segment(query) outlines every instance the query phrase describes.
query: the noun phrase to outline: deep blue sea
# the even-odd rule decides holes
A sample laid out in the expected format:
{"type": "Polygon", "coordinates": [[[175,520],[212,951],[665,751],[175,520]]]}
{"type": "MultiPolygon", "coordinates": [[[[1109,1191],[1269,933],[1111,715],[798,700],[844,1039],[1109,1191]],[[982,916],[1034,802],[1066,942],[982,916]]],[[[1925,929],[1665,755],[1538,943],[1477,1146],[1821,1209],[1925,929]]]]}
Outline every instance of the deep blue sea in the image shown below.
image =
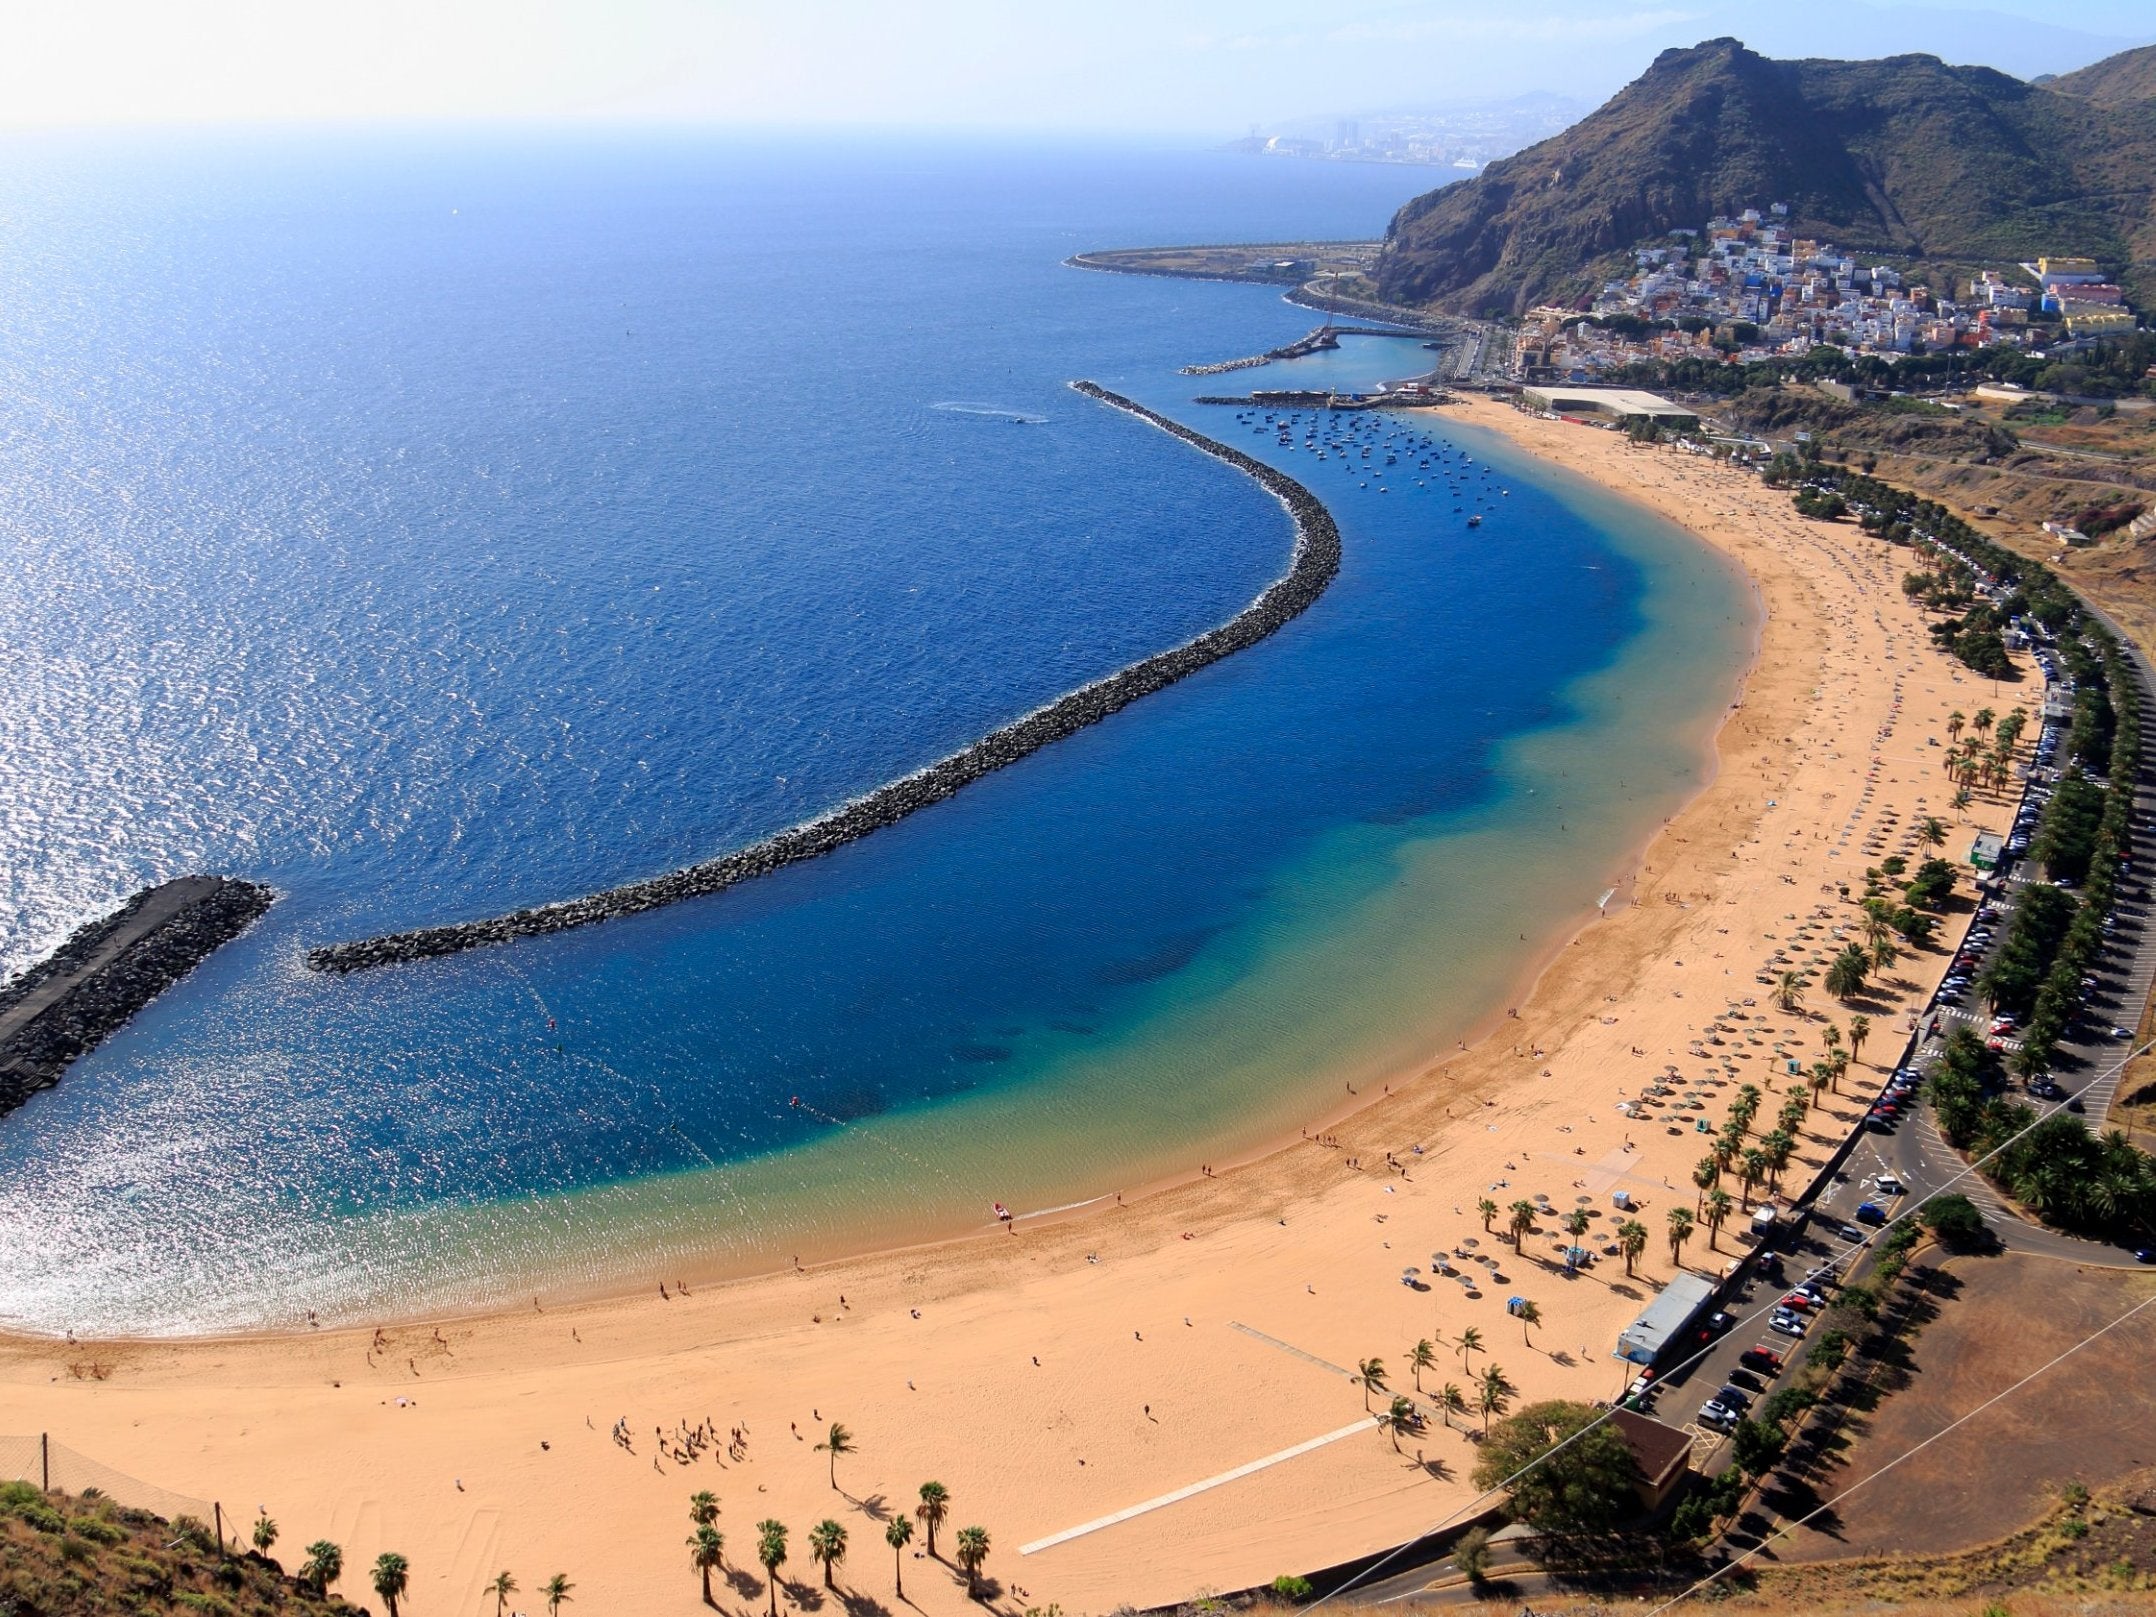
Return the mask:
{"type": "Polygon", "coordinates": [[[1398,1070],[1488,1010],[1550,929],[1590,908],[1641,835],[1701,780],[1704,738],[1750,645],[1742,582],[1674,530],[1441,421],[1390,422],[1326,462],[1193,394],[1416,373],[1435,358],[1414,342],[1367,340],[1295,366],[1188,379],[1177,366],[1260,351],[1315,323],[1269,289],[1083,273],[1060,261],[1098,246],[1377,235],[1395,206],[1447,174],[1146,146],[812,142],[732,135],[438,133],[11,137],[0,153],[0,884],[0,969],[16,971],[145,882],[200,869],[265,879],[283,896],[266,919],[0,1128],[0,1321],[36,1330],[194,1331],[372,1317],[746,1267],[984,1223],[990,1198],[1041,1208],[1254,1147],[1329,1103],[1345,1072],[1398,1070]],[[1081,683],[1229,617],[1286,565],[1286,514],[1237,473],[1064,386],[1085,375],[1286,466],[1340,514],[1347,562],[1331,593],[1276,638],[836,856],[709,900],[589,931],[346,979],[304,971],[306,946],[571,896],[724,852],[880,784],[1081,683]],[[1360,443],[1411,439],[1432,470],[1363,460],[1360,443]]]}

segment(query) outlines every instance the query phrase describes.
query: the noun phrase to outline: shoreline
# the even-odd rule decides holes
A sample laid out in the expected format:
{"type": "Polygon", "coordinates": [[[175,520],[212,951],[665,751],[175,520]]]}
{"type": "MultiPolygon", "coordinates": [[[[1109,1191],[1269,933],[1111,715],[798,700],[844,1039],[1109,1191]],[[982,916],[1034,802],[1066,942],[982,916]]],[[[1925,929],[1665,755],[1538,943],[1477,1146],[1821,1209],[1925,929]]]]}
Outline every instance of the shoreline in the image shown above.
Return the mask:
{"type": "MultiPolygon", "coordinates": [[[[1358,1072],[1352,1099],[1339,1099],[1213,1161],[1214,1177],[1265,1163],[1384,1104],[1395,1090],[1436,1076],[1463,1051],[1475,1051],[1506,1025],[1509,1008],[1527,1004],[1571,947],[1633,906],[1639,875],[1663,837],[1711,791],[1722,773],[1720,737],[1740,705],[1759,660],[1766,613],[1757,583],[1732,554],[1677,523],[1688,543],[1700,547],[1745,586],[1748,623],[1743,661],[1729,674],[1724,702],[1702,714],[1687,748],[1695,755],[1691,784],[1665,815],[1608,858],[1587,883],[1612,894],[1603,909],[1586,902],[1545,926],[1526,955],[1477,1013],[1410,1057],[1358,1072]]],[[[955,1231],[929,1215],[912,1235],[894,1240],[863,1230],[794,1268],[762,1256],[732,1263],[699,1258],[663,1266],[656,1260],[587,1284],[546,1282],[537,1294],[551,1310],[601,1307],[646,1295],[660,1278],[678,1275],[700,1288],[765,1282],[827,1272],[855,1263],[929,1255],[1022,1231],[1063,1229],[1206,1182],[1195,1168],[1183,1167],[1048,1207],[1029,1209],[1013,1204],[1009,1223],[990,1219],[955,1231]]],[[[367,1314],[366,1323],[335,1321],[325,1331],[465,1325],[514,1316],[527,1292],[508,1288],[463,1304],[367,1314]]],[[[166,1334],[78,1337],[77,1343],[138,1347],[208,1343],[273,1343],[308,1339],[309,1327],[295,1317],[294,1323],[166,1334]]],[[[1203,439],[1204,435],[1128,401],[1116,405],[1175,435],[1203,439]]],[[[1629,493],[1586,480],[1593,492],[1619,499],[1666,522],[1668,517],[1629,493]]],[[[52,1342],[59,1338],[16,1326],[0,1327],[0,1342],[52,1342]]],[[[1456,408],[1418,406],[1440,421],[1461,418],[1456,408]]],[[[714,1170],[697,1167],[650,1178],[700,1178],[714,1170]]],[[[1577,476],[1536,456],[1538,469],[1577,476]]],[[[1519,746],[1541,731],[1511,737],[1508,746],[1519,746]]],[[[1474,429],[1505,435],[1486,421],[1475,421],[1474,429]]],[[[603,1193],[613,1186],[602,1185],[569,1194],[603,1193]]],[[[1335,1067],[1325,1077],[1337,1081],[1345,1069],[1335,1067]]]]}
{"type": "MultiPolygon", "coordinates": [[[[633,1610],[693,1609],[695,1586],[650,1553],[688,1490],[716,1488],[734,1522],[854,1515],[935,1475],[996,1539],[988,1573],[1019,1601],[1095,1612],[1237,1587],[1401,1541],[1465,1501],[1474,1448],[1434,1412],[1407,1457],[1373,1427],[1311,1450],[1309,1439],[1363,1413],[1344,1366],[1380,1354],[1410,1393],[1401,1344],[1443,1334],[1430,1384],[1472,1376],[1451,1338],[1474,1324],[1525,1399],[1609,1397],[1614,1381],[1600,1351],[1666,1277],[1721,1260],[1708,1237],[1675,1256],[1658,1234],[1697,1151],[1683,1111],[1630,1121],[1609,1104],[1669,1064],[1683,1066],[1717,1113],[1738,1076],[1773,1085],[1784,1041],[1809,1056],[1835,1008],[1746,1011],[1712,1057],[1701,1040],[1739,995],[1765,1001],[1763,951],[1819,950],[1846,908],[1818,889],[1899,843],[1945,791],[1926,737],[1984,693],[1927,643],[1920,611],[1894,588],[1896,554],[1857,532],[1795,518],[1786,497],[1712,465],[1471,401],[1462,414],[1521,448],[1669,515],[1744,568],[1766,610],[1733,703],[1709,729],[1715,772],[1639,849],[1632,902],[1558,943],[1498,1036],[1429,1063],[1314,1139],[1106,1211],[1040,1218],[1009,1238],[955,1240],[707,1287],[390,1329],[83,1346],[16,1337],[0,1342],[0,1413],[202,1497],[269,1502],[293,1542],[335,1536],[356,1565],[383,1548],[412,1556],[415,1600],[462,1604],[496,1566],[566,1566],[596,1597],[633,1610]],[[1613,1261],[1567,1276],[1548,1257],[1547,1224],[1515,1255],[1474,1212],[1476,1194],[1598,1203],[1623,1186],[1658,1232],[1632,1277],[1613,1261]],[[1401,1280],[1402,1266],[1472,1241],[1503,1268],[1478,1299],[1401,1280]],[[756,1433],[739,1460],[670,1458],[654,1436],[705,1414],[756,1433]],[[833,1418],[860,1435],[836,1496],[809,1441],[833,1418]],[[1507,1292],[1538,1300],[1546,1320],[1530,1338],[1503,1310],[1507,1292]],[[603,1433],[620,1416],[635,1441],[627,1454],[603,1433]]],[[[1946,957],[1914,953],[1881,989],[1861,1083],[1946,957]]],[[[906,1593],[934,1617],[978,1610],[930,1562],[914,1563],[906,1593]]],[[[1861,1098],[1828,1095],[1809,1153],[1855,1121],[1861,1098]]],[[[881,1596],[891,1568],[860,1554],[842,1581],[881,1596]]]]}
{"type": "Polygon", "coordinates": [[[340,974],[432,958],[604,922],[719,893],[792,864],[820,857],[957,794],[965,787],[1265,639],[1315,604],[1339,573],[1340,535],[1331,513],[1309,489],[1284,472],[1090,381],[1070,382],[1072,390],[1148,424],[1249,476],[1288,511],[1295,536],[1288,568],[1236,614],[1215,627],[1080,686],[941,758],[812,818],[732,852],[687,867],[577,897],[486,918],[415,929],[310,949],[304,957],[309,969],[340,974]]]}

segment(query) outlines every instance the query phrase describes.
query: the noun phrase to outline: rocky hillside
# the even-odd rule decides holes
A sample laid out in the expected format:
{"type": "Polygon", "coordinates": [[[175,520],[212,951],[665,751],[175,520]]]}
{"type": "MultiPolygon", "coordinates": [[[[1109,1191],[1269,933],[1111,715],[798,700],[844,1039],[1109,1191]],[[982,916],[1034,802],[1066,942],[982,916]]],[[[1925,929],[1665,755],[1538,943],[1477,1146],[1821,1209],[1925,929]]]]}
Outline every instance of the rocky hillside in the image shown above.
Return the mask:
{"type": "Polygon", "coordinates": [[[1570,130],[1404,207],[1393,221],[1376,275],[1384,297],[1465,314],[1520,310],[1589,292],[1621,253],[1678,228],[1775,200],[1790,204],[1793,229],[1866,253],[1964,264],[2014,262],[2043,252],[2083,254],[2156,274],[2156,99],[2113,104],[1920,55],[1869,61],[1770,61],[1729,38],[1663,53],[1638,80],[1570,130]]]}

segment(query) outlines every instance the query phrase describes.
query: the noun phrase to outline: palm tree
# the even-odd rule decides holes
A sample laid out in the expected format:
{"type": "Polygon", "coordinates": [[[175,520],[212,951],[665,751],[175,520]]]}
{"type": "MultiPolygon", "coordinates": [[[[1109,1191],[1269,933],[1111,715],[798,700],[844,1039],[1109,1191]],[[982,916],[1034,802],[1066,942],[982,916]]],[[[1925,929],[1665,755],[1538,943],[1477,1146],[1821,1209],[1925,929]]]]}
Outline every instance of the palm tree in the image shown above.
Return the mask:
{"type": "Polygon", "coordinates": [[[1782,971],[1773,991],[1776,1004],[1784,1013],[1794,1014],[1801,1006],[1806,992],[1806,983],[1799,972],[1791,969],[1782,971]]]}
{"type": "Polygon", "coordinates": [[[307,1558],[300,1569],[299,1580],[313,1587],[318,1594],[326,1597],[329,1585],[340,1580],[343,1567],[343,1552],[336,1543],[321,1539],[307,1546],[307,1558]]]}
{"type": "Polygon", "coordinates": [[[1508,1231],[1514,1239],[1516,1254],[1523,1251],[1524,1235],[1533,1229],[1537,1208],[1531,1200],[1521,1199],[1511,1204],[1508,1231]]]}
{"type": "Polygon", "coordinates": [[[774,1519],[767,1519],[757,1524],[758,1539],[757,1558],[765,1570],[770,1602],[771,1617],[777,1617],[776,1609],[777,1571],[788,1559],[787,1530],[784,1524],[774,1519]]]}
{"type": "Polygon", "coordinates": [[[957,1532],[957,1557],[967,1576],[969,1598],[977,1598],[979,1572],[990,1551],[990,1538],[986,1530],[978,1526],[967,1526],[957,1532]]]}
{"type": "Polygon", "coordinates": [[[1538,1305],[1531,1300],[1523,1300],[1516,1311],[1516,1315],[1523,1323],[1523,1343],[1531,1347],[1531,1329],[1541,1321],[1538,1305]]]}
{"type": "Polygon", "coordinates": [[[1696,1208],[1707,1191],[1715,1187],[1719,1182],[1722,1164],[1711,1155],[1701,1159],[1693,1171],[1692,1179],[1700,1194],[1695,1203],[1696,1208]]]}
{"type": "Polygon", "coordinates": [[[1633,1274],[1635,1261],[1644,1252],[1649,1240],[1649,1232],[1646,1226],[1638,1220],[1628,1219],[1620,1223],[1616,1231],[1624,1258],[1628,1278],[1633,1274]]]}
{"type": "Polygon", "coordinates": [[[1514,1388],[1497,1364],[1493,1363],[1482,1375],[1478,1388],[1477,1408],[1483,1419],[1483,1428],[1486,1433],[1491,1416],[1504,1414],[1514,1388]]]}
{"type": "Polygon", "coordinates": [[[932,1481],[921,1484],[919,1491],[919,1503],[915,1513],[926,1529],[927,1555],[936,1559],[935,1536],[938,1528],[947,1517],[951,1500],[950,1492],[939,1482],[932,1481]]]}
{"type": "Polygon", "coordinates": [[[692,1566],[701,1573],[703,1602],[707,1605],[715,1604],[711,1592],[710,1577],[712,1569],[723,1565],[723,1536],[714,1526],[700,1523],[686,1542],[691,1554],[692,1566]]]}
{"type": "Polygon", "coordinates": [[[835,1469],[836,1459],[842,1455],[856,1452],[851,1432],[841,1424],[834,1422],[830,1425],[826,1441],[815,1445],[815,1452],[825,1452],[829,1455],[830,1485],[836,1491],[835,1469]]]}
{"type": "Polygon", "coordinates": [[[1704,1206],[1704,1221],[1710,1236],[1710,1250],[1717,1250],[1716,1239],[1719,1230],[1735,1206],[1734,1200],[1718,1187],[1706,1199],[1704,1206]]]}
{"type": "Polygon", "coordinates": [[[409,1567],[405,1556],[392,1552],[383,1552],[377,1559],[371,1571],[371,1585],[386,1604],[388,1617],[397,1617],[399,1600],[408,1589],[409,1567]]]}
{"type": "Polygon", "coordinates": [[[1883,937],[1872,942],[1868,949],[1868,960],[1872,970],[1883,971],[1895,964],[1899,956],[1899,946],[1893,937],[1883,937]]]}
{"type": "Polygon", "coordinates": [[[497,1617],[504,1617],[507,1599],[518,1591],[519,1586],[511,1573],[504,1569],[486,1586],[483,1592],[495,1594],[497,1601],[497,1617]]]}
{"type": "Polygon", "coordinates": [[[807,1535],[811,1558],[823,1564],[825,1588],[833,1588],[832,1574],[834,1565],[845,1557],[847,1543],[846,1527],[834,1519],[827,1518],[814,1526],[807,1535]]]}
{"type": "Polygon", "coordinates": [[[1576,1241],[1586,1235],[1592,1221],[1585,1209],[1575,1207],[1565,1218],[1564,1226],[1568,1234],[1576,1241]]]}
{"type": "Polygon", "coordinates": [[[1370,1358],[1359,1362],[1356,1380],[1364,1392],[1366,1413],[1370,1407],[1370,1395],[1372,1391],[1385,1391],[1387,1386],[1387,1373],[1382,1359],[1370,1358]]]}
{"type": "Polygon", "coordinates": [[[1807,1082],[1815,1103],[1822,1092],[1833,1084],[1836,1070],[1829,1064],[1823,1061],[1812,1063],[1807,1074],[1807,1082]]]}
{"type": "Polygon", "coordinates": [[[1416,1419],[1414,1404],[1404,1396],[1394,1396],[1387,1411],[1379,1417],[1380,1424],[1388,1431],[1395,1451],[1399,1452],[1399,1432],[1404,1429],[1412,1429],[1416,1419]]]}
{"type": "Polygon", "coordinates": [[[1842,1033],[1838,1026],[1830,1022],[1823,1028],[1821,1035],[1822,1045],[1830,1054],[1839,1047],[1842,1041],[1842,1033]]]}
{"type": "Polygon", "coordinates": [[[1485,1197],[1478,1200],[1477,1207],[1486,1233],[1490,1232],[1492,1222],[1500,1210],[1498,1204],[1492,1199],[1485,1197]]]}
{"type": "Polygon", "coordinates": [[[1944,845],[1948,836],[1948,830],[1944,823],[1935,816],[1928,816],[1919,823],[1918,830],[1923,841],[1935,849],[1944,845]]]}
{"type": "Polygon", "coordinates": [[[1796,1142],[1792,1133],[1778,1129],[1766,1137],[1762,1147],[1770,1177],[1770,1189],[1778,1190],[1779,1175],[1787,1166],[1793,1154],[1796,1142]]]}
{"type": "Polygon", "coordinates": [[[1478,1329],[1471,1326],[1462,1330],[1457,1342],[1463,1362],[1463,1372],[1469,1369],[1469,1357],[1474,1351],[1483,1351],[1483,1342],[1478,1329]]]}
{"type": "Polygon", "coordinates": [[[1836,997],[1846,1002],[1862,991],[1871,968],[1871,956],[1863,949],[1852,943],[1844,948],[1828,966],[1824,979],[1827,990],[1836,997]]]}
{"type": "Polygon", "coordinates": [[[1667,1217],[1667,1228],[1674,1266],[1681,1267],[1681,1252],[1683,1245],[1693,1232],[1695,1222],[1691,1212],[1680,1206],[1669,1210],[1667,1217]]]}
{"type": "Polygon", "coordinates": [[[1950,800],[1950,804],[1958,819],[1963,818],[1973,799],[1972,792],[1965,784],[1957,789],[1950,800]]]}
{"type": "Polygon", "coordinates": [[[1420,1374],[1423,1369],[1434,1366],[1436,1354],[1432,1343],[1425,1338],[1414,1343],[1409,1351],[1412,1379],[1417,1391],[1421,1391],[1420,1374]]]}
{"type": "Polygon", "coordinates": [[[887,1523],[885,1533],[886,1542],[894,1551],[894,1577],[898,1598],[904,1601],[902,1572],[903,1552],[913,1535],[911,1520],[902,1515],[896,1515],[887,1523]]]}
{"type": "Polygon", "coordinates": [[[720,1504],[715,1495],[708,1490],[700,1490],[691,1496],[689,1511],[692,1525],[703,1526],[713,1524],[720,1513],[720,1504]]]}
{"type": "Polygon", "coordinates": [[[266,1557],[279,1536],[278,1525],[264,1512],[260,1512],[252,1530],[252,1540],[258,1553],[266,1557]]]}
{"type": "Polygon", "coordinates": [[[1447,1426],[1450,1427],[1452,1415],[1466,1413],[1469,1406],[1458,1385],[1448,1381],[1434,1397],[1447,1426]]]}
{"type": "Polygon", "coordinates": [[[1978,710],[1973,717],[1973,725],[1980,734],[1988,733],[1995,723],[1996,715],[1993,709],[1986,707],[1978,710]]]}
{"type": "Polygon", "coordinates": [[[558,1572],[551,1576],[541,1590],[542,1597],[546,1600],[550,1617],[558,1617],[559,1607],[565,1603],[572,1603],[572,1592],[575,1586],[564,1573],[558,1572]]]}
{"type": "Polygon", "coordinates": [[[1951,741],[1958,739],[1966,722],[1965,717],[1959,710],[1954,710],[1949,716],[1946,727],[1951,741]]]}
{"type": "Polygon", "coordinates": [[[1745,1210],[1749,1210],[1752,1190],[1768,1173],[1768,1160],[1764,1151],[1755,1148],[1745,1151],[1740,1161],[1740,1190],[1745,1210]]]}

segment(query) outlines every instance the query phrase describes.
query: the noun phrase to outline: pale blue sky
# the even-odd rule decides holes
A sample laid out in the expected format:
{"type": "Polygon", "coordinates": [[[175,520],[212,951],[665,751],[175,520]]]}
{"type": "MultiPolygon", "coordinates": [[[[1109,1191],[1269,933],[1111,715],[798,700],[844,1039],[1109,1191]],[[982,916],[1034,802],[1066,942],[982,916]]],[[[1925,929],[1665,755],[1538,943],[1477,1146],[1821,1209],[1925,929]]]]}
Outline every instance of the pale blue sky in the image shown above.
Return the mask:
{"type": "Polygon", "coordinates": [[[1773,55],[1860,56],[1918,49],[2026,74],[2070,68],[2126,45],[2156,41],[2156,0],[1985,0],[1982,7],[1943,0],[1802,0],[1777,7],[1709,0],[869,0],[40,0],[0,0],[0,119],[21,123],[255,119],[607,118],[824,125],[1093,128],[1230,136],[1251,123],[1422,106],[1544,89],[1598,100],[1638,73],[1659,49],[1731,32],[1773,55]]]}

